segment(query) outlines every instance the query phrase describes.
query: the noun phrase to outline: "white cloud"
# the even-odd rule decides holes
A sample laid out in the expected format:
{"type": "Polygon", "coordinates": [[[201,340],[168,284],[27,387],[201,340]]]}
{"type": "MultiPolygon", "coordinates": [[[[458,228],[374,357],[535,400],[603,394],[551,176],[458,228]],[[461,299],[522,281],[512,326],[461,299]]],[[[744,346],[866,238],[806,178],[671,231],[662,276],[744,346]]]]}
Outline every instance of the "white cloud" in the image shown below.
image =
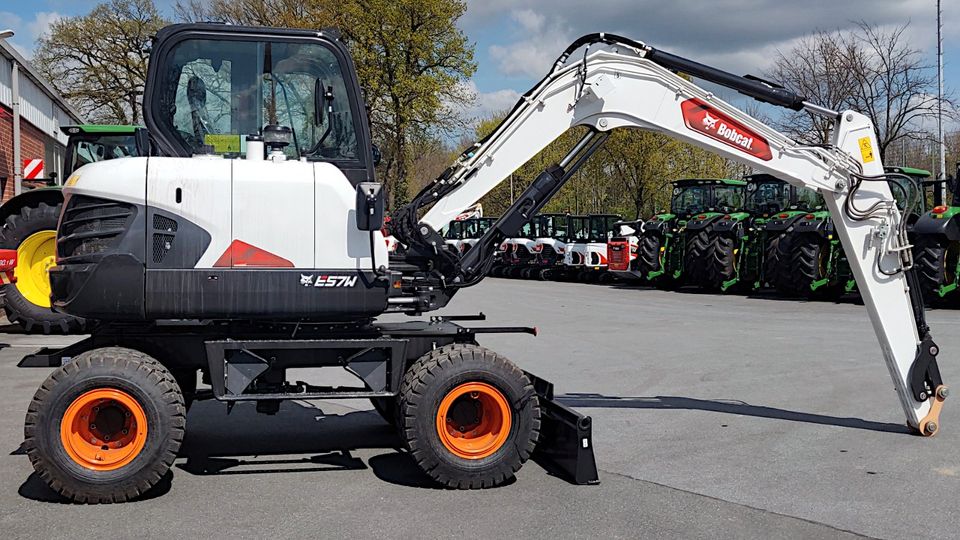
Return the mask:
{"type": "Polygon", "coordinates": [[[48,32],[51,25],[62,17],[58,12],[37,12],[32,20],[26,20],[10,12],[0,12],[0,30],[9,28],[16,32],[14,36],[7,40],[25,57],[30,58],[35,47],[37,39],[44,35],[48,32]]]}
{"type": "Polygon", "coordinates": [[[468,93],[474,96],[473,104],[460,111],[465,119],[474,121],[488,118],[498,113],[510,110],[520,98],[520,94],[516,91],[512,89],[503,89],[490,92],[480,92],[477,87],[474,81],[471,80],[464,84],[464,90],[468,93]]]}
{"type": "Polygon", "coordinates": [[[53,24],[63,17],[57,12],[37,12],[35,16],[34,20],[26,24],[27,31],[30,35],[31,41],[35,41],[48,33],[51,26],[53,24]]]}
{"type": "MultiPolygon", "coordinates": [[[[607,0],[585,4],[580,0],[468,0],[468,11],[461,24],[467,32],[499,36],[488,50],[500,73],[507,76],[525,75],[537,79],[550,68],[550,63],[576,36],[599,31],[616,33],[738,73],[759,73],[770,64],[777,49],[785,51],[794,40],[817,30],[852,29],[859,20],[886,27],[909,23],[908,36],[912,45],[932,55],[935,46],[936,26],[935,4],[930,0],[810,0],[803,2],[784,2],[780,0],[672,0],[607,0]],[[510,23],[504,23],[504,13],[510,13],[510,23]]],[[[944,39],[949,41],[960,37],[960,10],[944,7],[944,39]]]]}
{"type": "Polygon", "coordinates": [[[497,62],[498,70],[503,74],[509,76],[523,76],[538,79],[544,75],[553,62],[572,40],[570,28],[567,24],[554,17],[549,18],[532,10],[526,9],[511,11],[511,19],[520,27],[522,38],[507,45],[491,45],[488,50],[490,57],[497,62]]]}

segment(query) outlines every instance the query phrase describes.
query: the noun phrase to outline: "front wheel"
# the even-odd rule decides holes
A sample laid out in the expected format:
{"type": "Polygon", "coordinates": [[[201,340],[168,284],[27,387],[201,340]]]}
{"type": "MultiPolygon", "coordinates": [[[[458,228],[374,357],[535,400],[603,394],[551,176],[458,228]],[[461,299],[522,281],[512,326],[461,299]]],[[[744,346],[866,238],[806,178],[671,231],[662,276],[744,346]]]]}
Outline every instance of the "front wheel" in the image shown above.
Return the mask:
{"type": "Polygon", "coordinates": [[[123,502],[138,497],[155,485],[169,471],[184,436],[186,411],[182,394],[173,375],[158,361],[135,350],[112,347],[85,352],[51,374],[36,393],[28,408],[24,427],[26,452],[39,477],[53,490],[76,502],[95,503],[123,502]]]}
{"type": "Polygon", "coordinates": [[[537,396],[527,376],[510,361],[485,348],[471,344],[454,344],[437,349],[421,357],[408,368],[400,389],[401,434],[417,465],[436,482],[451,488],[470,489],[493,487],[511,479],[533,452],[539,436],[540,412],[537,396]]]}

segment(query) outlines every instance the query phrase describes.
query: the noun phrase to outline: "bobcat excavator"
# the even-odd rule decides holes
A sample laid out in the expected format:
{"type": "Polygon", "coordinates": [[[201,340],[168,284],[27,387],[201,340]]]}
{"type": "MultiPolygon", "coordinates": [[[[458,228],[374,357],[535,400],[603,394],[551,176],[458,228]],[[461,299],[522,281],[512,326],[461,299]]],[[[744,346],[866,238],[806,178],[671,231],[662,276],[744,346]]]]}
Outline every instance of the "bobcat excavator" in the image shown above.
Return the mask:
{"type": "Polygon", "coordinates": [[[158,32],[152,50],[144,99],[146,128],[161,157],[134,157],[87,165],[68,178],[57,237],[57,263],[50,273],[55,308],[102,322],[89,338],[65,349],[41,351],[21,361],[21,365],[58,365],[30,402],[25,421],[25,449],[40,478],[68,499],[89,503],[126,501],[150,489],[171,467],[184,436],[186,409],[195,399],[214,398],[231,407],[245,400],[267,415],[277,413],[283,400],[368,398],[395,428],[416,464],[441,486],[476,489],[503,484],[531,457],[581,483],[597,481],[589,419],[553,402],[552,386],[477,343],[481,333],[535,333],[534,328],[474,326],[482,316],[443,316],[400,322],[377,322],[379,314],[394,312],[417,316],[446,306],[460,289],[479,283],[489,269],[497,246],[531,219],[616,128],[646,129],[670,135],[824,195],[851,263],[908,425],[923,435],[935,435],[946,390],[936,365],[937,347],[929,334],[904,228],[884,177],[873,126],[862,113],[827,110],[767,81],[736,76],[613,34],[590,34],[574,42],[487,138],[471,146],[452,166],[391,216],[390,231],[407,248],[389,257],[381,231],[384,195],[374,176],[369,126],[352,59],[335,32],[193,24],[170,26],[158,32]],[[445,249],[441,229],[571,127],[583,134],[562,160],[544,171],[468,252],[445,249]],[[680,76],[679,72],[728,87],[761,101],[835,120],[832,145],[802,146],[680,76]],[[337,365],[357,377],[357,386],[322,386],[297,380],[289,369],[337,365]],[[210,389],[198,389],[198,373],[210,389]]]}

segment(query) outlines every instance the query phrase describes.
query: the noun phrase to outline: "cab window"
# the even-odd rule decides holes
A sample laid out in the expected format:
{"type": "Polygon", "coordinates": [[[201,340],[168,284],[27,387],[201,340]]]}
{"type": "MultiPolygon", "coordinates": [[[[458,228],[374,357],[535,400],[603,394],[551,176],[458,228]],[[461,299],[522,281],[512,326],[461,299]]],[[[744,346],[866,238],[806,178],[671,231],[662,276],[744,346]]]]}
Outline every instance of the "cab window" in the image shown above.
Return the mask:
{"type": "Polygon", "coordinates": [[[245,135],[261,132],[266,125],[279,125],[291,128],[291,141],[283,152],[290,158],[339,161],[360,159],[354,120],[357,116],[339,63],[332,50],[320,43],[302,43],[278,41],[226,41],[188,39],[176,44],[171,53],[170,69],[160,74],[160,122],[188,149],[198,153],[208,146],[216,153],[233,157],[246,155],[245,135]]]}

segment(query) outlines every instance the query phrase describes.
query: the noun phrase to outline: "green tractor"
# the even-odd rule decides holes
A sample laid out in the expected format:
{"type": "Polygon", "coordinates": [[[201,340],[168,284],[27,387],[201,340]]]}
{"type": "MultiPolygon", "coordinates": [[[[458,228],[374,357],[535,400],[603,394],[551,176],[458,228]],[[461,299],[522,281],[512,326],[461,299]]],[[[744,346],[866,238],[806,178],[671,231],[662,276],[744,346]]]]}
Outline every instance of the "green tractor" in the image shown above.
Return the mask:
{"type": "MultiPolygon", "coordinates": [[[[767,261],[776,260],[782,271],[768,277],[767,281],[781,294],[816,299],[836,298],[845,293],[855,292],[857,286],[833,226],[829,213],[823,205],[821,197],[817,195],[816,204],[806,213],[789,217],[774,252],[768,250],[767,261]]],[[[904,175],[911,179],[893,177],[888,183],[901,211],[905,213],[908,224],[908,232],[912,237],[916,222],[924,213],[925,197],[911,197],[915,185],[922,187],[934,186],[936,182],[927,181],[931,173],[925,170],[903,167],[885,167],[886,172],[904,175]],[[909,201],[911,208],[905,209],[909,201]]]]}
{"type": "Polygon", "coordinates": [[[658,213],[644,223],[638,244],[638,253],[632,264],[632,268],[648,280],[666,288],[672,288],[687,283],[703,283],[708,271],[707,259],[712,252],[710,230],[713,223],[732,211],[743,207],[745,181],[725,179],[684,179],[673,182],[670,211],[658,213]]]}
{"type": "MultiPolygon", "coordinates": [[[[12,198],[0,207],[0,221],[3,225],[0,235],[0,248],[16,249],[18,256],[15,272],[16,282],[2,286],[4,308],[8,320],[21,326],[26,332],[59,333],[72,333],[84,330],[85,322],[75,317],[55,312],[51,309],[48,269],[55,264],[56,229],[63,201],[63,197],[56,177],[43,181],[46,185],[32,189],[12,198]]],[[[74,170],[88,163],[122,157],[141,155],[145,142],[144,137],[137,137],[137,127],[108,125],[63,126],[62,131],[69,137],[64,162],[64,177],[69,177],[74,170]]]]}
{"type": "Polygon", "coordinates": [[[960,203],[956,198],[957,184],[960,179],[960,163],[958,163],[955,176],[948,182],[950,195],[949,204],[942,198],[941,181],[928,181],[923,184],[933,187],[933,208],[919,217],[912,226],[912,236],[914,263],[924,297],[932,304],[943,304],[958,288],[958,274],[960,274],[960,203]]]}
{"type": "Polygon", "coordinates": [[[707,260],[706,282],[702,286],[725,292],[734,289],[747,291],[759,289],[764,283],[783,275],[783,259],[779,255],[782,249],[784,225],[813,209],[817,202],[817,195],[813,191],[793,186],[768,174],[746,176],[745,201],[742,208],[714,220],[710,233],[712,250],[707,260]]]}

